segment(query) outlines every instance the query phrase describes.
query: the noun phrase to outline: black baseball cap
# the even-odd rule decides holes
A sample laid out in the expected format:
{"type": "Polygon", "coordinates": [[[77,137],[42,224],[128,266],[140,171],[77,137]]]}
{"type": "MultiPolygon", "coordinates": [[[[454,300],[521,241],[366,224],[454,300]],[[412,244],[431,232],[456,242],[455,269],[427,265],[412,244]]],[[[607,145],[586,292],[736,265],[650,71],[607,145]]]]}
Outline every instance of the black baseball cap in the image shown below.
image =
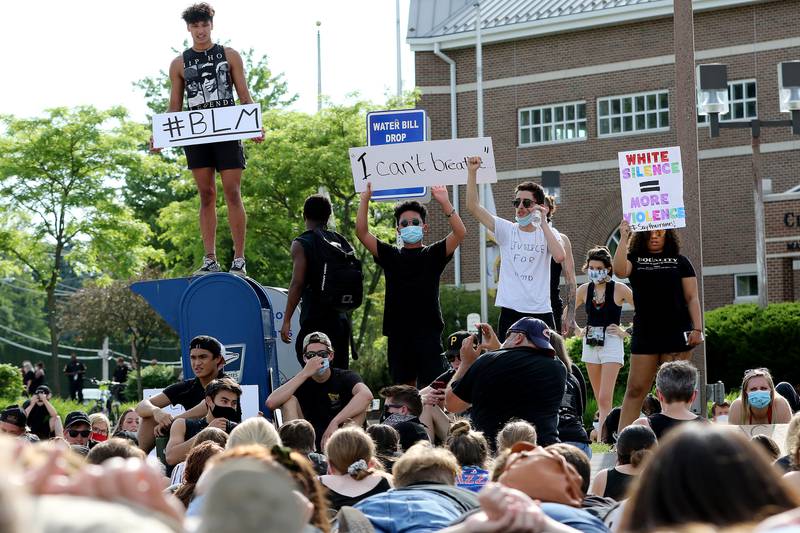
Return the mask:
{"type": "Polygon", "coordinates": [[[209,351],[215,358],[223,356],[224,351],[222,343],[217,339],[211,336],[205,335],[195,336],[190,342],[189,346],[189,350],[197,348],[209,351]]]}
{"type": "Polygon", "coordinates": [[[23,429],[25,428],[27,421],[26,415],[18,405],[8,405],[0,414],[0,421],[11,424],[23,429]]]}
{"type": "Polygon", "coordinates": [[[445,351],[441,355],[451,359],[459,356],[461,347],[464,340],[472,335],[469,331],[459,330],[449,335],[446,344],[445,351]]]}
{"type": "Polygon", "coordinates": [[[555,350],[550,343],[550,331],[548,325],[543,321],[539,319],[530,317],[525,317],[520,319],[508,328],[508,332],[514,332],[523,333],[529,341],[539,348],[554,354],[555,350]]]}
{"type": "Polygon", "coordinates": [[[85,412],[81,411],[73,411],[66,415],[64,426],[64,430],[78,423],[84,423],[91,426],[91,423],[88,416],[85,412]]]}
{"type": "Polygon", "coordinates": [[[41,385],[36,388],[34,393],[37,394],[42,393],[47,394],[51,394],[51,391],[47,385],[41,385]]]}

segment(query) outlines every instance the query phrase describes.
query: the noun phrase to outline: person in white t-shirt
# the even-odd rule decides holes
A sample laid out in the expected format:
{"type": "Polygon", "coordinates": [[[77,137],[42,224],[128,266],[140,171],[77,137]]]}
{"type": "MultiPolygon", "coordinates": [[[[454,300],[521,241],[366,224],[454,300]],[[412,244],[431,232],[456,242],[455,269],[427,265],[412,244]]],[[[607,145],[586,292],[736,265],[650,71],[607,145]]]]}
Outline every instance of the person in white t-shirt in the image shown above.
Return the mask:
{"type": "Polygon", "coordinates": [[[513,202],[516,214],[514,223],[494,215],[479,204],[476,181],[481,162],[480,157],[470,157],[468,163],[467,208],[488,230],[493,232],[501,254],[501,265],[495,305],[501,308],[497,332],[502,343],[505,338],[508,327],[521,318],[527,316],[543,320],[551,329],[555,328],[550,296],[550,266],[551,258],[560,264],[565,259],[565,253],[560,235],[552,229],[546,221],[547,212],[544,192],[541,186],[529,181],[517,185],[513,202]]]}

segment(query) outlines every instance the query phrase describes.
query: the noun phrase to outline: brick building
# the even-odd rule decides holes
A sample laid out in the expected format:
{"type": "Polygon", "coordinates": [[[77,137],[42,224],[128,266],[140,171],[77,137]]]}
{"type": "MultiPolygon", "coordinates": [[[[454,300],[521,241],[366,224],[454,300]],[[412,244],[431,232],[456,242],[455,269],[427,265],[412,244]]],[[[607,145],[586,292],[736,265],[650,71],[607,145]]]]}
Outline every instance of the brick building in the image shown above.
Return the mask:
{"type": "MultiPolygon", "coordinates": [[[[571,239],[578,269],[588,248],[598,244],[615,244],[622,214],[616,152],[678,145],[669,107],[674,104],[674,66],[672,0],[482,0],[484,135],[492,137],[499,179],[492,187],[498,215],[513,220],[511,201],[515,184],[529,179],[540,182],[542,170],[561,171],[560,205],[553,224],[571,239]]],[[[793,23],[800,12],[800,0],[694,0],[695,51],[697,63],[727,63],[732,114],[724,119],[787,119],[779,112],[777,63],[800,58],[800,26],[793,23]]],[[[698,121],[702,223],[703,272],[706,309],[757,299],[753,188],[750,130],[724,130],[712,140],[703,121],[698,121]]],[[[433,140],[451,138],[451,107],[450,66],[435,50],[456,62],[457,137],[477,137],[476,101],[475,12],[472,0],[412,0],[407,40],[415,54],[416,82],[422,93],[421,105],[431,118],[433,140]]],[[[800,138],[792,136],[789,128],[762,130],[762,159],[765,190],[769,301],[800,300],[800,138]]],[[[466,211],[462,186],[460,208],[469,232],[461,253],[461,281],[468,288],[478,288],[478,223],[466,211]]],[[[431,221],[435,235],[442,235],[447,227],[443,217],[434,216],[431,221]]],[[[694,265],[700,264],[700,256],[689,254],[694,265]]],[[[446,281],[455,281],[452,266],[446,281]]]]}

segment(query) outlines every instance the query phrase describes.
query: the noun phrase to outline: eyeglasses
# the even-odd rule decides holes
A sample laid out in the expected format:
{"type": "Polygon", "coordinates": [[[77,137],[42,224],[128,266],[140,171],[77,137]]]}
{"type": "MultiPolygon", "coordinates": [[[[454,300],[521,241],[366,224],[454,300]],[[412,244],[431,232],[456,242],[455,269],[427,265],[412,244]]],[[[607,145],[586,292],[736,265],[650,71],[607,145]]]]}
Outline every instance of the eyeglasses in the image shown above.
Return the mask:
{"type": "Polygon", "coordinates": [[[319,351],[313,351],[305,352],[304,357],[306,359],[310,359],[316,357],[321,357],[326,358],[332,353],[328,350],[321,350],[319,351]]]}
{"type": "Polygon", "coordinates": [[[75,438],[79,436],[83,438],[87,438],[91,435],[91,430],[76,430],[71,429],[67,430],[67,434],[68,433],[70,437],[75,438]]]}
{"type": "Polygon", "coordinates": [[[414,226],[419,226],[422,222],[421,220],[417,218],[412,218],[414,219],[405,219],[401,221],[400,221],[399,225],[404,228],[409,226],[410,224],[414,226]]]}
{"type": "Polygon", "coordinates": [[[402,404],[396,404],[386,403],[385,405],[384,403],[384,408],[391,408],[398,409],[404,407],[404,405],[402,404]]]}
{"type": "Polygon", "coordinates": [[[535,204],[533,200],[529,199],[522,199],[516,198],[518,199],[514,199],[512,203],[515,208],[518,208],[521,204],[526,208],[530,208],[535,204]]]}

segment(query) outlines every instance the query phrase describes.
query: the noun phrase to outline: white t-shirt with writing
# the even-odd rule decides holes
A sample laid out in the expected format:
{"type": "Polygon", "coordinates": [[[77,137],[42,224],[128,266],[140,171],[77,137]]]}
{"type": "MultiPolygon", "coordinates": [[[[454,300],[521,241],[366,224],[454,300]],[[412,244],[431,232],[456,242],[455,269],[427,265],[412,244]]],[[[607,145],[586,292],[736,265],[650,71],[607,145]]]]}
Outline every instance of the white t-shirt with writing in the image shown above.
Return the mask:
{"type": "MultiPolygon", "coordinates": [[[[543,230],[539,228],[532,232],[520,231],[519,224],[494,216],[495,236],[501,255],[500,272],[495,305],[499,307],[505,307],[522,313],[541,314],[552,312],[550,296],[550,270],[551,256],[543,230]]],[[[561,242],[560,234],[553,230],[557,240],[561,242]]]]}

